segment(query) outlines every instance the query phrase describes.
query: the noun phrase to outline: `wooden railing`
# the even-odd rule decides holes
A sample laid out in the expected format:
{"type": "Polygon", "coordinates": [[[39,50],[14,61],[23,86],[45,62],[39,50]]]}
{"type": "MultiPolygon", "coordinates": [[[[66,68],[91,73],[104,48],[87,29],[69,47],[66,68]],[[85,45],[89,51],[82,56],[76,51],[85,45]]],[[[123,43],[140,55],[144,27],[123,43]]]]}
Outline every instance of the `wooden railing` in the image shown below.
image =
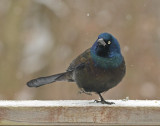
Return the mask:
{"type": "Polygon", "coordinates": [[[160,101],[158,100],[110,100],[116,104],[112,105],[107,105],[99,103],[96,103],[92,100],[79,100],[49,101],[41,101],[31,100],[29,101],[0,101],[0,124],[3,125],[59,125],[160,125],[160,101]]]}

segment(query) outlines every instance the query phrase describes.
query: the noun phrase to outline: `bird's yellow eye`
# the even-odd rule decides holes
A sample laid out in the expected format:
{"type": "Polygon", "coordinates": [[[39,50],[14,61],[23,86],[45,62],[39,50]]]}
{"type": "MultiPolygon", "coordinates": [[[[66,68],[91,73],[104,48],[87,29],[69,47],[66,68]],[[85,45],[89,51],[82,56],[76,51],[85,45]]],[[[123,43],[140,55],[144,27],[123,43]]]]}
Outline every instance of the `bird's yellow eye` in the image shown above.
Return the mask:
{"type": "Polygon", "coordinates": [[[111,41],[108,41],[108,44],[111,44],[111,41]]]}

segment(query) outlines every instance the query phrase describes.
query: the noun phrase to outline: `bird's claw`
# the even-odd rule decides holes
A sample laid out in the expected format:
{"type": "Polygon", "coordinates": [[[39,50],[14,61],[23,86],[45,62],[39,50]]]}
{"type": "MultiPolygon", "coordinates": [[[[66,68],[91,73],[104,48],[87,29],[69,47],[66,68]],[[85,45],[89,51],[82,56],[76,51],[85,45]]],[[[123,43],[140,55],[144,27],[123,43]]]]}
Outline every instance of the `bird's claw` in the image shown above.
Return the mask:
{"type": "Polygon", "coordinates": [[[110,102],[103,100],[96,100],[93,102],[105,104],[111,105],[116,103],[113,102],[110,102]]]}

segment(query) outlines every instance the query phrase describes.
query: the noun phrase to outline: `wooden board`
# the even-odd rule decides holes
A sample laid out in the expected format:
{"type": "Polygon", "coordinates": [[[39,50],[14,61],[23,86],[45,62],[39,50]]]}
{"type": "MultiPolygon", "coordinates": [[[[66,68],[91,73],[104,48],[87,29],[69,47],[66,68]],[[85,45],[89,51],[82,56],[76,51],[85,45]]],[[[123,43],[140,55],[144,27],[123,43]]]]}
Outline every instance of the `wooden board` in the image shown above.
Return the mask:
{"type": "Polygon", "coordinates": [[[160,101],[158,100],[154,100],[150,101],[146,100],[142,101],[143,100],[126,100],[128,101],[122,100],[110,100],[116,104],[112,105],[106,105],[98,103],[96,103],[92,100],[75,100],[53,101],[40,101],[33,100],[29,101],[0,101],[0,124],[3,125],[54,125],[52,124],[59,125],[141,125],[160,125],[160,101]]]}

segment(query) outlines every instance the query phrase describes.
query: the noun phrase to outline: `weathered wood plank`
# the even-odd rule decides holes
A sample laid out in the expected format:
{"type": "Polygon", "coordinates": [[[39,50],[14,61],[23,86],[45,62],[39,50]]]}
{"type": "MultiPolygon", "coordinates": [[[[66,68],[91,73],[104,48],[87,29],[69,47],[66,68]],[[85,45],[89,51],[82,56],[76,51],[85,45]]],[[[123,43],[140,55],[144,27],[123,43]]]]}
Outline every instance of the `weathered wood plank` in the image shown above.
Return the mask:
{"type": "Polygon", "coordinates": [[[120,100],[111,100],[116,103],[113,105],[105,105],[98,103],[94,103],[94,101],[82,100],[76,100],[70,101],[72,100],[56,101],[37,101],[33,100],[35,101],[0,101],[0,124],[3,125],[7,124],[8,125],[30,125],[28,124],[37,125],[54,125],[52,124],[61,125],[116,125],[160,125],[160,101],[153,100],[151,101],[147,101],[135,100],[137,101],[130,100],[126,101],[120,100]]]}

